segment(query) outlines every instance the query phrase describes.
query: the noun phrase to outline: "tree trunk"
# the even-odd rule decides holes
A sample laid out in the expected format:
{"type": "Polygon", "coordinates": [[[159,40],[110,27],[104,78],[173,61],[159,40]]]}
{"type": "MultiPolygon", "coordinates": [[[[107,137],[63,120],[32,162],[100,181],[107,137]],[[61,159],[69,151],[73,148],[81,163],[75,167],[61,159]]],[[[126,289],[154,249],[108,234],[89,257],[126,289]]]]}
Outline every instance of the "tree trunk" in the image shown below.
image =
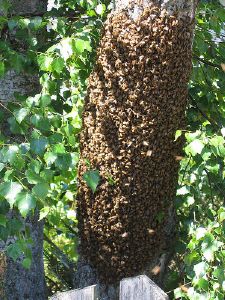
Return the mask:
{"type": "MultiPolygon", "coordinates": [[[[43,251],[43,221],[39,222],[39,213],[36,211],[34,215],[26,219],[25,222],[26,226],[29,226],[33,243],[31,249],[33,261],[29,270],[23,268],[19,262],[15,262],[4,254],[5,247],[10,244],[14,237],[6,242],[0,241],[0,255],[1,259],[0,268],[0,299],[12,300],[22,300],[26,299],[33,300],[42,300],[46,299],[46,290],[44,274],[43,251]]],[[[15,92],[29,96],[34,95],[40,91],[38,76],[24,73],[17,74],[14,70],[10,70],[6,74],[3,79],[0,80],[0,95],[1,109],[9,101],[14,100],[13,96],[15,92]]],[[[31,16],[42,15],[45,10],[46,12],[47,1],[45,0],[40,1],[36,0],[31,1],[26,0],[26,1],[11,0],[10,2],[12,5],[10,15],[22,15],[31,16]]],[[[8,130],[6,127],[2,129],[6,134],[8,130]]],[[[10,214],[12,218],[15,212],[11,212],[10,214]]],[[[0,8],[0,15],[3,13],[0,8]]],[[[8,136],[9,140],[10,143],[10,136],[8,136]]]]}
{"type": "Polygon", "coordinates": [[[43,222],[38,222],[39,216],[38,211],[34,216],[28,219],[26,223],[30,228],[33,244],[31,249],[32,253],[32,262],[31,266],[29,270],[23,268],[20,262],[14,262],[12,259],[8,258],[6,260],[4,285],[5,299],[9,300],[13,299],[18,300],[23,300],[27,299],[32,300],[34,299],[41,300],[47,299],[46,294],[46,290],[44,273],[43,252],[43,222]]]}
{"type": "Polygon", "coordinates": [[[115,0],[115,9],[108,17],[104,27],[98,52],[96,65],[89,79],[89,86],[83,114],[83,130],[81,136],[81,160],[79,168],[79,178],[80,184],[78,200],[78,210],[80,241],[80,262],[75,280],[76,287],[82,287],[101,282],[102,299],[117,299],[116,284],[121,278],[146,273],[153,278],[162,278],[174,231],[174,213],[173,200],[175,196],[180,157],[182,152],[183,140],[174,141],[176,130],[184,128],[187,97],[187,85],[191,71],[192,45],[195,12],[197,1],[176,0],[154,1],[143,0],[137,1],[115,0]],[[95,193],[90,190],[82,177],[89,168],[100,171],[101,180],[95,193]]]}

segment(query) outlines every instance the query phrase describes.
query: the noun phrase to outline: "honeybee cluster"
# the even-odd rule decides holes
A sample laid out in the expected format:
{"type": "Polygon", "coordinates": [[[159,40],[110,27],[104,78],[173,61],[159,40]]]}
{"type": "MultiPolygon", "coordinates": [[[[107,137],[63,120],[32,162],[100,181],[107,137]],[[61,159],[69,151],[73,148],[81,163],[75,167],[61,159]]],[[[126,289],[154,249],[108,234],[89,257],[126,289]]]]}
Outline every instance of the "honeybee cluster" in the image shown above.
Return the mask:
{"type": "Polygon", "coordinates": [[[110,15],[104,27],[95,67],[90,77],[87,97],[83,114],[83,130],[81,136],[81,160],[79,168],[79,179],[80,183],[78,199],[78,208],[79,228],[81,243],[81,254],[97,269],[100,279],[106,282],[113,282],[127,276],[132,276],[142,272],[145,268],[162,250],[166,246],[165,231],[169,208],[172,204],[175,193],[179,163],[179,157],[182,147],[182,142],[174,142],[175,131],[183,127],[185,122],[185,111],[187,99],[187,83],[189,79],[191,64],[192,25],[189,18],[182,19],[162,11],[158,7],[154,6],[145,9],[138,19],[133,21],[125,10],[115,15],[110,15]],[[92,169],[99,169],[101,176],[101,181],[95,193],[90,190],[84,181],[82,176],[87,170],[86,160],[90,161],[92,169]]]}

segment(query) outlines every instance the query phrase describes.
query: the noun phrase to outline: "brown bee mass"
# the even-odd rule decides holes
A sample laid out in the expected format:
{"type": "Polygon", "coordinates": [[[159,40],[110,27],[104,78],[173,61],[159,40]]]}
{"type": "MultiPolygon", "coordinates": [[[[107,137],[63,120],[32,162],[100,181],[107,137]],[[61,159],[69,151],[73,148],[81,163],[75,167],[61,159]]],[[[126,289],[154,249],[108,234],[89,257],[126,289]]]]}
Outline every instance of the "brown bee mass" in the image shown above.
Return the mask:
{"type": "Polygon", "coordinates": [[[83,115],[83,129],[80,142],[81,158],[79,169],[79,179],[80,183],[78,199],[78,208],[79,228],[81,243],[81,253],[97,270],[101,279],[107,282],[113,282],[127,276],[135,275],[142,272],[149,263],[162,251],[166,244],[165,231],[170,207],[173,202],[177,181],[179,162],[176,158],[181,156],[182,142],[174,142],[176,130],[182,128],[185,122],[185,111],[187,99],[187,88],[191,67],[192,24],[189,18],[183,19],[167,14],[156,7],[146,8],[138,20],[133,21],[125,10],[109,17],[104,27],[95,67],[90,77],[88,90],[83,115]],[[94,195],[81,177],[87,171],[86,158],[90,161],[92,168],[100,171],[101,181],[94,195]]]}

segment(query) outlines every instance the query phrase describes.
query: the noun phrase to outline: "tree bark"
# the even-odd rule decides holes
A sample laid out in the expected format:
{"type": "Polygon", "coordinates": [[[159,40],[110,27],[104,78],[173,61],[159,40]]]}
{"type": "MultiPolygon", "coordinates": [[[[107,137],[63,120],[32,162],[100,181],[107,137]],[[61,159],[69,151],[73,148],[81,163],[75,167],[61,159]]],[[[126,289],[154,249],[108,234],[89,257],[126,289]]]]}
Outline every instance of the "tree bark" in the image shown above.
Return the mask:
{"type": "MultiPolygon", "coordinates": [[[[34,215],[27,218],[24,222],[30,229],[33,244],[31,248],[32,256],[32,261],[31,268],[28,270],[23,268],[19,261],[15,262],[4,254],[6,247],[16,238],[14,237],[5,242],[0,241],[0,252],[1,256],[0,271],[0,298],[8,300],[22,300],[26,299],[33,300],[42,300],[46,299],[46,290],[44,273],[43,252],[43,221],[39,222],[39,214],[37,210],[34,215]]],[[[0,99],[1,109],[10,101],[15,101],[13,94],[16,92],[22,95],[31,96],[40,91],[40,87],[38,77],[37,75],[26,74],[25,72],[17,73],[13,70],[9,70],[0,82],[0,99]]],[[[47,5],[47,1],[30,0],[20,1],[11,0],[10,3],[12,4],[11,11],[11,15],[25,15],[29,16],[41,14],[46,11],[47,5]]],[[[7,125],[2,130],[6,133],[8,132],[7,125]]],[[[15,212],[10,212],[10,218],[14,216],[15,212]]],[[[8,137],[10,143],[10,135],[8,137]]],[[[0,16],[2,13],[0,10],[0,16]]]]}
{"type": "Polygon", "coordinates": [[[6,262],[4,283],[5,299],[9,300],[13,299],[18,300],[23,300],[27,299],[32,300],[34,299],[41,300],[47,299],[46,293],[46,289],[44,273],[43,252],[43,228],[44,224],[43,221],[38,221],[39,217],[38,211],[34,216],[27,219],[25,224],[30,227],[31,235],[33,242],[31,249],[32,255],[32,262],[31,266],[29,270],[23,268],[20,262],[15,262],[7,256],[6,262]]]}
{"type": "Polygon", "coordinates": [[[75,282],[75,287],[82,287],[100,282],[101,299],[118,299],[117,283],[121,278],[146,273],[155,280],[162,279],[175,228],[173,200],[175,196],[179,165],[183,142],[181,138],[178,142],[174,142],[175,132],[185,126],[185,114],[187,99],[187,85],[191,69],[191,57],[195,10],[198,1],[174,0],[155,1],[143,0],[137,1],[115,0],[115,10],[109,15],[104,27],[101,41],[98,51],[96,65],[89,79],[89,86],[83,114],[83,130],[81,136],[81,160],[79,168],[79,177],[80,185],[78,199],[78,210],[80,241],[80,253],[81,257],[75,282]],[[101,181],[95,194],[88,187],[82,176],[88,171],[87,160],[89,161],[92,169],[100,171],[101,181]]]}

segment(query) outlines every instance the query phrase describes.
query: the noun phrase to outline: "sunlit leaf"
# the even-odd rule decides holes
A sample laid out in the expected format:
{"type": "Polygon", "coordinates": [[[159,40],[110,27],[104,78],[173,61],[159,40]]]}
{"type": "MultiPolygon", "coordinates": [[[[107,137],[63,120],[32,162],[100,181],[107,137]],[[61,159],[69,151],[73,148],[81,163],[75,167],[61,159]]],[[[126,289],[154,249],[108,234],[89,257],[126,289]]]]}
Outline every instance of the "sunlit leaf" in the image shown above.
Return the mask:
{"type": "Polygon", "coordinates": [[[29,212],[36,207],[36,201],[35,197],[31,194],[27,193],[24,192],[17,195],[16,201],[18,208],[20,212],[23,217],[26,217],[29,212]]]}
{"type": "Polygon", "coordinates": [[[48,184],[43,182],[44,183],[38,183],[38,184],[34,186],[32,190],[35,195],[39,198],[43,200],[45,199],[47,195],[49,190],[49,186],[48,184]]]}
{"type": "Polygon", "coordinates": [[[21,123],[26,117],[29,113],[29,110],[25,108],[21,108],[21,109],[15,111],[14,114],[16,119],[18,123],[21,123]]]}
{"type": "Polygon", "coordinates": [[[11,182],[5,182],[0,184],[0,195],[6,199],[7,199],[11,207],[12,207],[15,202],[16,202],[16,198],[19,193],[23,190],[23,188],[20,183],[9,181],[11,182]]]}
{"type": "Polygon", "coordinates": [[[203,262],[197,263],[199,264],[194,265],[194,269],[196,277],[198,278],[203,277],[206,273],[208,267],[207,263],[206,263],[202,261],[203,262]]]}
{"type": "Polygon", "coordinates": [[[93,193],[95,192],[100,181],[100,174],[98,170],[90,170],[86,172],[83,176],[83,178],[88,186],[90,187],[93,193]]]}

